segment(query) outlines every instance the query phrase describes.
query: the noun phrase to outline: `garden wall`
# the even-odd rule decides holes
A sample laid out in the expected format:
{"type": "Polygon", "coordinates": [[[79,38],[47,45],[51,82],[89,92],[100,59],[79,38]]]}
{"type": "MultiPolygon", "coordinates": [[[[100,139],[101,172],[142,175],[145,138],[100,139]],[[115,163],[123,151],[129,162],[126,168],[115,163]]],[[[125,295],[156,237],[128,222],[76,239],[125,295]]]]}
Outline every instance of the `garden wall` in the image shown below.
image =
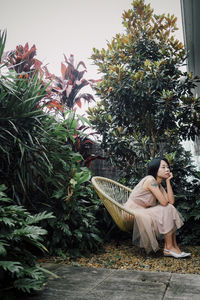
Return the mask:
{"type": "Polygon", "coordinates": [[[121,176],[121,172],[115,167],[110,164],[106,158],[106,155],[104,150],[102,148],[101,150],[100,144],[96,143],[93,143],[91,147],[91,153],[92,153],[101,157],[105,158],[106,159],[98,159],[94,160],[89,168],[92,172],[92,175],[95,176],[101,176],[115,180],[119,179],[121,176]]]}

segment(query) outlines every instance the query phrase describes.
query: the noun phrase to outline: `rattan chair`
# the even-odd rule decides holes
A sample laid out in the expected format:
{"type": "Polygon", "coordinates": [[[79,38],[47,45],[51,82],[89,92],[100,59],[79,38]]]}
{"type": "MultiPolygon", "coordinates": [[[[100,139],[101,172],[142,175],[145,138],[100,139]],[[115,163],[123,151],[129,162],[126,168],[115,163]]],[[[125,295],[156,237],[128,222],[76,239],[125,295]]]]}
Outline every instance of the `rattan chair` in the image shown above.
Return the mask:
{"type": "Polygon", "coordinates": [[[132,230],[133,226],[134,214],[132,211],[128,210],[123,206],[124,204],[127,200],[132,190],[129,188],[113,180],[103,177],[97,176],[93,176],[91,182],[92,180],[92,183],[93,187],[101,200],[113,219],[117,226],[123,231],[128,232],[132,230]]]}

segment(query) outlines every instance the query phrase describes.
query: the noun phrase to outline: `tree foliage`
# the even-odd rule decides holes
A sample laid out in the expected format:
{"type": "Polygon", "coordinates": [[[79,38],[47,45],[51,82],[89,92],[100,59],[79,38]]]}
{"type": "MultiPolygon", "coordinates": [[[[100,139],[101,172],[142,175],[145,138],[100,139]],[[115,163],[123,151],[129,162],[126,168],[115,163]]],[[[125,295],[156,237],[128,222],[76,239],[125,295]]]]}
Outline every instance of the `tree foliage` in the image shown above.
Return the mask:
{"type": "Polygon", "coordinates": [[[146,165],[152,157],[166,155],[171,163],[172,169],[176,177],[174,181],[174,188],[177,195],[176,204],[186,219],[185,228],[190,228],[192,223],[196,225],[195,235],[190,233],[187,237],[182,235],[182,240],[196,242],[199,237],[199,231],[198,221],[200,217],[198,192],[199,188],[199,175],[192,164],[191,154],[183,149],[181,142],[187,139],[194,140],[196,135],[200,135],[200,101],[198,96],[194,95],[194,88],[200,79],[184,71],[184,66],[187,54],[182,43],[175,38],[174,33],[177,29],[176,24],[176,19],[174,15],[154,14],[153,9],[142,0],[134,0],[131,8],[122,15],[125,32],[117,35],[107,44],[107,48],[99,50],[94,48],[91,58],[102,74],[102,81],[96,86],[96,92],[100,99],[96,106],[88,110],[89,118],[94,127],[100,134],[102,138],[101,146],[107,151],[108,158],[123,171],[123,182],[133,187],[146,173],[146,165]]]}
{"type": "Polygon", "coordinates": [[[102,145],[111,155],[113,160],[122,164],[133,164],[133,159],[138,157],[138,143],[153,157],[160,152],[163,143],[170,143],[178,138],[183,139],[193,139],[200,131],[199,115],[200,111],[199,99],[193,95],[193,90],[198,79],[192,77],[192,75],[181,70],[186,58],[186,54],[183,45],[173,35],[176,29],[176,16],[154,14],[149,4],[145,5],[143,0],[132,2],[133,8],[123,13],[123,22],[126,32],[122,34],[117,34],[107,45],[107,49],[98,50],[94,48],[91,58],[98,67],[103,76],[102,81],[98,84],[96,91],[101,100],[97,107],[89,108],[90,119],[103,137],[102,145]]]}

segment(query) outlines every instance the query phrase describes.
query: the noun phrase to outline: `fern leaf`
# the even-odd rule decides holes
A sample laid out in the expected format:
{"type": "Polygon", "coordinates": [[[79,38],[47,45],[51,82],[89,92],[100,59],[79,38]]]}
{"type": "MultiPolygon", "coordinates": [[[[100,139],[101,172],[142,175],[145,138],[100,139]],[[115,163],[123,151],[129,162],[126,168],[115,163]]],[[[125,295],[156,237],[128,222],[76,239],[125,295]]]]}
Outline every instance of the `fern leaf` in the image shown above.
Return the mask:
{"type": "Polygon", "coordinates": [[[0,201],[2,202],[6,202],[7,203],[12,202],[12,200],[6,196],[6,194],[2,192],[0,192],[0,201]]]}
{"type": "Polygon", "coordinates": [[[10,205],[6,207],[5,206],[6,213],[14,214],[13,213],[20,215],[24,217],[26,217],[28,214],[27,210],[21,206],[17,205],[10,205]]]}
{"type": "Polygon", "coordinates": [[[4,223],[4,224],[9,226],[10,227],[16,226],[15,225],[15,224],[11,218],[3,217],[0,219],[0,222],[4,223]]]}
{"type": "Polygon", "coordinates": [[[65,233],[69,236],[72,236],[72,232],[70,230],[69,226],[67,224],[63,223],[60,222],[59,226],[58,227],[65,233]]]}
{"type": "Polygon", "coordinates": [[[9,246],[9,244],[3,240],[0,240],[0,254],[1,256],[5,256],[7,254],[7,250],[6,250],[5,246],[9,246]]]}
{"type": "Polygon", "coordinates": [[[43,271],[39,270],[41,269],[36,266],[34,267],[24,266],[23,274],[25,278],[29,278],[37,280],[39,280],[44,277],[43,271]]]}
{"type": "Polygon", "coordinates": [[[12,261],[0,261],[0,267],[1,267],[6,271],[10,271],[12,273],[16,273],[20,272],[23,268],[20,262],[12,261]]]}
{"type": "Polygon", "coordinates": [[[24,292],[26,292],[30,293],[32,290],[37,291],[41,289],[45,281],[45,277],[43,276],[41,276],[40,280],[31,279],[29,278],[25,278],[19,279],[14,281],[14,287],[24,292]]]}
{"type": "Polygon", "coordinates": [[[31,216],[30,214],[26,219],[26,221],[28,225],[33,224],[35,224],[41,221],[46,219],[55,218],[51,212],[49,213],[48,213],[44,211],[44,212],[39,213],[31,216]]]}
{"type": "Polygon", "coordinates": [[[28,237],[34,239],[40,239],[40,235],[44,235],[48,233],[47,232],[46,230],[41,228],[37,226],[27,226],[20,229],[17,229],[13,231],[13,236],[21,236],[28,237]]]}

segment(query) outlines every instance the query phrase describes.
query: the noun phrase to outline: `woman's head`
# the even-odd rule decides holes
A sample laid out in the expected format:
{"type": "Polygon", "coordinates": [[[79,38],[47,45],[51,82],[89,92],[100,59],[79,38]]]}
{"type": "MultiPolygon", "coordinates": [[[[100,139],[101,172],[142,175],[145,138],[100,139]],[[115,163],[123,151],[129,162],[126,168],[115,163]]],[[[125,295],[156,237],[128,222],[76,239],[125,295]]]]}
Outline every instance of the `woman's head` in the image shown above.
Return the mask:
{"type": "Polygon", "coordinates": [[[156,157],[158,158],[153,158],[148,165],[148,175],[152,175],[156,180],[157,176],[157,175],[161,162],[162,161],[166,162],[169,168],[170,168],[168,160],[164,157],[156,157]]]}

